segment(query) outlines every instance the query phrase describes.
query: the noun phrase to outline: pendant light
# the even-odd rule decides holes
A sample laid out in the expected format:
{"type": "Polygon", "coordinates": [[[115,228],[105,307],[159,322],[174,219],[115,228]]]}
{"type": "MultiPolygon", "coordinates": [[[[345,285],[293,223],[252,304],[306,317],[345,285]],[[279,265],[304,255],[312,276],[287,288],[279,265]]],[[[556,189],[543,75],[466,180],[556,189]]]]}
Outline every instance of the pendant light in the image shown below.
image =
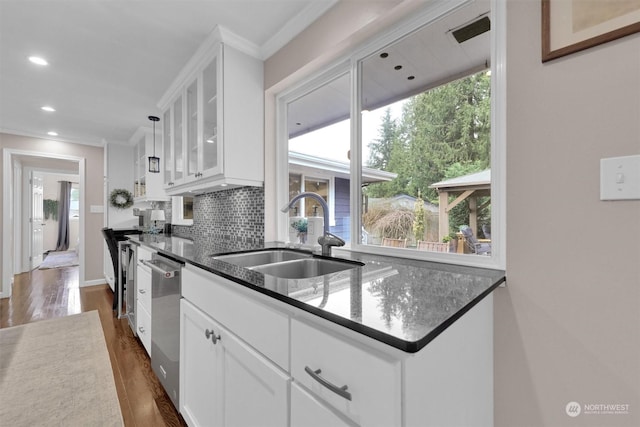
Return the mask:
{"type": "Polygon", "coordinates": [[[148,119],[153,122],[153,156],[149,156],[149,172],[154,173],[160,173],[160,160],[155,154],[155,139],[156,135],[155,128],[155,123],[159,121],[159,117],[155,116],[148,116],[148,119]]]}

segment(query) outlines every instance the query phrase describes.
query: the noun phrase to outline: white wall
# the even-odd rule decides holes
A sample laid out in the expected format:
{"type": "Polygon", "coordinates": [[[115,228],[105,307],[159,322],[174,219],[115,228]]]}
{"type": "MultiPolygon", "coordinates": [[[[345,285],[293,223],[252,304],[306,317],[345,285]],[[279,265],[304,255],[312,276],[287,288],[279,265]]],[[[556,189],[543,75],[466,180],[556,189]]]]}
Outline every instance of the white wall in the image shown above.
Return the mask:
{"type": "MultiPolygon", "coordinates": [[[[115,189],[125,189],[129,191],[133,194],[134,180],[134,146],[114,144],[108,144],[105,148],[105,167],[107,179],[105,180],[104,189],[106,200],[105,204],[104,227],[117,228],[130,228],[138,224],[138,217],[133,217],[133,207],[125,209],[118,209],[110,206],[109,201],[110,193],[115,189]]],[[[103,275],[110,286],[113,290],[114,284],[114,270],[110,255],[106,244],[103,238],[103,275]]]]}
{"type": "Polygon", "coordinates": [[[105,193],[107,198],[107,203],[105,207],[105,226],[113,228],[126,228],[138,224],[138,218],[133,216],[133,207],[125,209],[116,209],[108,204],[108,199],[111,192],[115,189],[125,189],[129,191],[133,194],[134,180],[134,147],[126,145],[112,144],[108,144],[106,148],[106,175],[107,177],[105,193]]]}

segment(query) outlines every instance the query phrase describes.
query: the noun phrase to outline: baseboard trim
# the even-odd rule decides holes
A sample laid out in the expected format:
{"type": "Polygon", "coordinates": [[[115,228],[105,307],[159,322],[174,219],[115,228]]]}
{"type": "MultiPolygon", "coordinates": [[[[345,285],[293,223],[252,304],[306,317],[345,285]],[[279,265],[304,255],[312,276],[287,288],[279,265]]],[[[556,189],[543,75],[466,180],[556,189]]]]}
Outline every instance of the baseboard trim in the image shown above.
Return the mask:
{"type": "Polygon", "coordinates": [[[95,280],[90,280],[86,281],[79,286],[81,287],[85,287],[98,285],[107,284],[107,282],[103,279],[93,279],[95,280]]]}

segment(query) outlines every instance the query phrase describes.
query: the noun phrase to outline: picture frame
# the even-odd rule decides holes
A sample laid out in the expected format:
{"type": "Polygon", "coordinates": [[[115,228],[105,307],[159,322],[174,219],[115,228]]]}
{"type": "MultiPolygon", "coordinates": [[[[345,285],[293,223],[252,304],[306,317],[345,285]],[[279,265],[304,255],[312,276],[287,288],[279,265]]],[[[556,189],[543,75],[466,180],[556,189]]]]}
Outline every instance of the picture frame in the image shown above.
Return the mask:
{"type": "Polygon", "coordinates": [[[624,37],[640,31],[640,0],[608,1],[599,2],[579,0],[541,0],[542,12],[542,63],[555,59],[624,37]]]}

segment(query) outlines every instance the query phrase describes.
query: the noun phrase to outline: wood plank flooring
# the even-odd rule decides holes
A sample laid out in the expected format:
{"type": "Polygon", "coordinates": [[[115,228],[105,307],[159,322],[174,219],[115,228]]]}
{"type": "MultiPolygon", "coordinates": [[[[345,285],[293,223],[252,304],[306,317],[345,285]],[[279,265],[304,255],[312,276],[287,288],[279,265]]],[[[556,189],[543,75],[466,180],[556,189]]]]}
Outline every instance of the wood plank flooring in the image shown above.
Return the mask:
{"type": "Polygon", "coordinates": [[[113,294],[107,284],[87,287],[79,287],[77,267],[43,270],[35,270],[15,276],[12,297],[0,300],[0,328],[8,327],[36,321],[55,318],[98,309],[110,357],[117,391],[125,426],[169,426],[187,426],[175,409],[151,368],[150,360],[138,339],[133,336],[126,319],[118,319],[114,317],[112,309],[113,294]]]}

